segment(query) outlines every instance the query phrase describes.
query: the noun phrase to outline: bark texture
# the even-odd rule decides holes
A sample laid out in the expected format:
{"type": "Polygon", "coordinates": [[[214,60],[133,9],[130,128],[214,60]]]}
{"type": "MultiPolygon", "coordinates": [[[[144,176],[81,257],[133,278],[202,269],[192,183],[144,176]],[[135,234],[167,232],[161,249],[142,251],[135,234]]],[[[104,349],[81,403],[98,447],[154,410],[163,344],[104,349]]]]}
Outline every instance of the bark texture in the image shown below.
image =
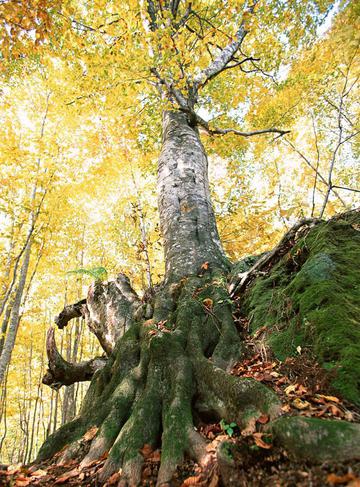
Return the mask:
{"type": "Polygon", "coordinates": [[[207,170],[208,166],[207,158],[196,127],[190,126],[186,113],[168,111],[163,114],[163,145],[159,160],[158,175],[159,206],[161,227],[164,243],[167,282],[177,281],[183,277],[198,272],[204,262],[209,262],[213,267],[227,270],[229,266],[220,242],[213,210],[211,202],[207,170]]]}

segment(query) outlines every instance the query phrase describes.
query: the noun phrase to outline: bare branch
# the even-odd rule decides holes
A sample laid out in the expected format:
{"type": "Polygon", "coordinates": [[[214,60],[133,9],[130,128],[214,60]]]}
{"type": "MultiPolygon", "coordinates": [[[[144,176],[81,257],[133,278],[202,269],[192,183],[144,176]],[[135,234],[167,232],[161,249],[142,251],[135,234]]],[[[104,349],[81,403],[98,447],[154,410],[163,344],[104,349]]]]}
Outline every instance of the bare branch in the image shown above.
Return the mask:
{"type": "Polygon", "coordinates": [[[85,318],[85,309],[87,306],[87,299],[82,300],[73,304],[65,306],[59,315],[55,317],[55,323],[59,329],[63,329],[68,323],[72,319],[80,317],[85,318]]]}
{"type": "Polygon", "coordinates": [[[230,128],[224,129],[214,127],[216,128],[213,128],[209,129],[209,133],[213,135],[219,134],[220,135],[224,135],[230,133],[241,136],[246,137],[251,137],[256,135],[260,135],[270,133],[275,133],[280,135],[278,136],[282,136],[291,132],[288,130],[284,130],[276,128],[270,128],[252,131],[250,132],[245,132],[230,128]]]}
{"type": "Polygon", "coordinates": [[[335,188],[348,191],[353,192],[355,192],[360,193],[360,190],[358,189],[351,188],[337,185],[332,185],[332,188],[335,188]]]}
{"type": "Polygon", "coordinates": [[[312,122],[314,134],[316,151],[317,155],[316,164],[316,168],[314,182],[312,196],[312,206],[311,217],[315,216],[314,215],[315,209],[315,195],[317,187],[318,172],[319,168],[320,160],[320,152],[318,142],[317,130],[316,130],[314,114],[312,112],[312,122]]]}
{"type": "MultiPolygon", "coordinates": [[[[193,89],[196,97],[196,95],[199,89],[204,86],[212,79],[224,70],[228,63],[232,61],[235,54],[241,47],[242,43],[248,32],[245,25],[245,20],[244,17],[236,34],[236,39],[231,41],[228,45],[224,47],[214,61],[211,62],[208,67],[201,71],[194,79],[193,89]]],[[[246,15],[253,14],[257,1],[255,1],[253,5],[243,14],[246,15]]]]}
{"type": "MultiPolygon", "coordinates": [[[[285,138],[282,140],[291,147],[305,162],[317,175],[319,180],[328,187],[328,182],[304,154],[296,148],[294,144],[289,140],[285,138]]],[[[335,195],[346,209],[347,206],[344,201],[338,193],[332,188],[332,190],[335,195]]]]}

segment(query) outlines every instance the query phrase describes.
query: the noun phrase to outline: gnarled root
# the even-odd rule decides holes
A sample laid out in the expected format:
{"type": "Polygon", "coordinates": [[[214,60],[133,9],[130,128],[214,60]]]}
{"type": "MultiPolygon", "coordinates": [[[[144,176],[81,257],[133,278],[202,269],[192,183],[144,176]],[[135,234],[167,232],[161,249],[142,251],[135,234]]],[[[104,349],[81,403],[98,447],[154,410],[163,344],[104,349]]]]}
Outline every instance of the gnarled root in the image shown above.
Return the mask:
{"type": "Polygon", "coordinates": [[[97,357],[87,361],[83,361],[79,363],[72,363],[65,360],[58,351],[55,340],[54,332],[54,328],[50,328],[47,333],[46,347],[48,359],[48,369],[42,380],[43,384],[47,385],[54,389],[58,389],[64,385],[68,386],[76,382],[87,381],[91,380],[96,371],[101,370],[105,365],[108,360],[104,357],[97,357]]]}
{"type": "Polygon", "coordinates": [[[42,458],[54,453],[57,440],[60,449],[64,444],[68,444],[61,458],[82,458],[80,467],[84,467],[108,453],[108,458],[99,473],[99,481],[104,482],[111,475],[121,469],[123,485],[139,485],[146,448],[155,449],[161,447],[161,462],[157,483],[158,487],[169,484],[177,467],[187,455],[204,467],[209,460],[205,439],[195,429],[194,419],[204,414],[236,422],[245,427],[251,419],[265,413],[275,417],[279,411],[276,397],[265,387],[258,382],[229,375],[226,371],[241,353],[240,341],[232,317],[225,281],[219,276],[205,278],[189,278],[180,291],[176,308],[165,322],[144,321],[143,325],[134,321],[125,334],[118,342],[105,367],[94,376],[80,413],[79,423],[74,425],[74,430],[60,430],[46,442],[40,453],[42,458]],[[84,446],[84,433],[94,426],[98,428],[95,437],[84,446]]]}

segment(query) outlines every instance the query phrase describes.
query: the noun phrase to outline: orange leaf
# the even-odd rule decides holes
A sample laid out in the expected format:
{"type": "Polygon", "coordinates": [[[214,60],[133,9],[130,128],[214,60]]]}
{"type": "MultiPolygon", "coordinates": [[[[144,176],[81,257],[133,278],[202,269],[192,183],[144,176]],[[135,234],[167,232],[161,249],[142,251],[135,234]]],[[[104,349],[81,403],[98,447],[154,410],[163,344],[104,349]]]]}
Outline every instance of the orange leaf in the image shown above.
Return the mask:
{"type": "Polygon", "coordinates": [[[208,309],[212,309],[213,305],[213,300],[209,298],[205,298],[203,301],[203,305],[208,309]]]}
{"type": "Polygon", "coordinates": [[[207,270],[209,267],[209,262],[205,262],[201,265],[201,269],[207,270]]]}
{"type": "Polygon", "coordinates": [[[342,476],[338,476],[335,474],[329,474],[327,477],[327,482],[334,485],[339,484],[344,484],[354,480],[356,480],[356,479],[355,475],[351,473],[348,473],[342,476]]]}
{"type": "Polygon", "coordinates": [[[307,394],[307,388],[306,388],[301,384],[300,384],[296,392],[300,395],[307,394]]]}
{"type": "Polygon", "coordinates": [[[40,478],[48,474],[47,473],[45,470],[37,469],[39,470],[36,470],[30,474],[31,476],[36,478],[40,478]]]}
{"type": "Polygon", "coordinates": [[[145,459],[147,459],[153,452],[154,451],[152,446],[150,444],[146,444],[146,442],[141,449],[139,451],[144,458],[145,459]]]}
{"type": "Polygon", "coordinates": [[[25,487],[29,485],[31,481],[31,479],[22,478],[20,479],[16,479],[15,484],[16,487],[25,487]]]}
{"type": "Polygon", "coordinates": [[[285,405],[281,406],[281,410],[285,412],[290,412],[291,408],[289,404],[283,404],[285,405]]]}
{"type": "Polygon", "coordinates": [[[200,476],[194,476],[190,477],[186,478],[181,485],[181,487],[188,487],[194,485],[195,485],[201,482],[202,480],[200,476]]]}
{"type": "Polygon", "coordinates": [[[264,414],[265,415],[261,415],[257,420],[258,423],[262,424],[266,424],[269,420],[270,419],[268,415],[264,414]]]}
{"type": "Polygon", "coordinates": [[[145,326],[150,326],[154,324],[154,320],[153,319],[149,319],[147,320],[142,324],[145,326]]]}
{"type": "Polygon", "coordinates": [[[149,456],[149,460],[151,460],[153,462],[160,462],[161,458],[161,455],[160,450],[156,450],[149,456]]]}
{"type": "MultiPolygon", "coordinates": [[[[272,445],[271,443],[266,443],[266,442],[262,440],[262,438],[264,435],[263,433],[254,433],[253,435],[256,445],[264,449],[269,449],[273,446],[272,445]]],[[[269,437],[269,435],[267,435],[265,436],[269,437]]]]}
{"type": "Polygon", "coordinates": [[[121,475],[121,472],[116,472],[108,479],[107,483],[109,486],[114,485],[116,485],[120,479],[121,475]]]}
{"type": "Polygon", "coordinates": [[[75,477],[79,474],[79,472],[77,468],[75,468],[61,477],[60,477],[53,483],[56,484],[60,484],[65,482],[69,479],[75,477]]]}
{"type": "Polygon", "coordinates": [[[328,396],[320,394],[317,394],[317,398],[318,397],[325,399],[327,401],[335,402],[338,403],[340,402],[339,398],[338,398],[334,396],[328,396]]]}

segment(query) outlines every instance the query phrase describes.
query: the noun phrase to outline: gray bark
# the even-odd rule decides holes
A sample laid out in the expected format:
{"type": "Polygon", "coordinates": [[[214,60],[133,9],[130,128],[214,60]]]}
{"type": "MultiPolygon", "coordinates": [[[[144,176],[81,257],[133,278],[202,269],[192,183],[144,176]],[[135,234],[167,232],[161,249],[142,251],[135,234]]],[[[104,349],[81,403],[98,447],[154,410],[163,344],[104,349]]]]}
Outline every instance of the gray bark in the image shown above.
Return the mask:
{"type": "Polygon", "coordinates": [[[208,163],[205,151],[196,128],[190,126],[185,113],[172,111],[166,111],[163,116],[163,145],[159,160],[158,177],[160,222],[164,243],[166,270],[166,282],[173,282],[200,270],[202,265],[207,261],[213,268],[227,269],[228,263],[221,245],[211,202],[207,171],[208,163]]]}
{"type": "Polygon", "coordinates": [[[27,244],[24,254],[24,257],[20,273],[19,281],[15,295],[9,327],[5,340],[3,350],[0,359],[0,384],[3,380],[5,375],[6,369],[10,362],[12,353],[14,346],[17,333],[20,315],[20,311],[21,303],[26,281],[29,265],[31,250],[31,238],[27,244]]]}
{"type": "Polygon", "coordinates": [[[141,306],[141,302],[135,291],[131,288],[129,280],[124,274],[119,274],[115,280],[106,283],[96,282],[90,286],[84,310],[87,324],[92,332],[95,334],[107,355],[111,354],[116,342],[127,330],[130,324],[131,319],[135,310],[141,306]]]}

